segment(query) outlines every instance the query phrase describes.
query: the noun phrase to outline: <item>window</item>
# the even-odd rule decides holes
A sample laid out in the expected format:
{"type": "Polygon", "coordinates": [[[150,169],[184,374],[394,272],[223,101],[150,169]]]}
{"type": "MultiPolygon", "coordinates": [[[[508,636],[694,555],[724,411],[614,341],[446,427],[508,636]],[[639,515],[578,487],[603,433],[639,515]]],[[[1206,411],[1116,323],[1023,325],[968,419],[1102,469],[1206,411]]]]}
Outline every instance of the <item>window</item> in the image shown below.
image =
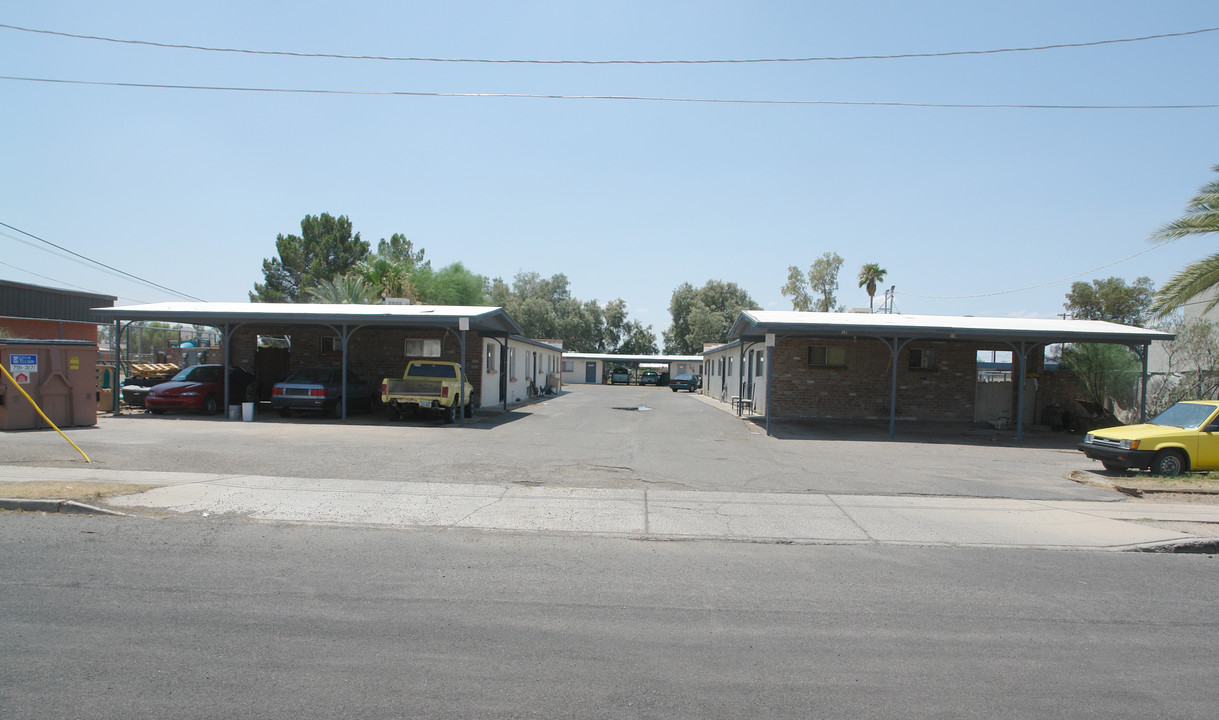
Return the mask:
{"type": "Polygon", "coordinates": [[[812,346],[808,348],[808,363],[811,366],[830,367],[844,367],[846,364],[846,347],[839,347],[812,346]]]}
{"type": "Polygon", "coordinates": [[[323,354],[336,353],[340,353],[342,349],[341,339],[337,336],[325,336],[321,338],[320,351],[323,354]]]}
{"type": "Polygon", "coordinates": [[[495,355],[495,343],[489,342],[486,346],[486,350],[485,371],[488,373],[492,373],[496,372],[495,355]]]}
{"type": "Polygon", "coordinates": [[[515,364],[515,347],[508,347],[508,357],[507,368],[511,379],[515,379],[516,375],[515,374],[516,369],[515,364]]]}
{"type": "Polygon", "coordinates": [[[733,357],[727,357],[727,369],[726,374],[729,378],[733,376],[733,357]]]}
{"type": "Polygon", "coordinates": [[[418,339],[406,338],[404,351],[405,357],[441,357],[441,341],[437,339],[418,339]]]}
{"type": "Polygon", "coordinates": [[[574,361],[563,361],[562,368],[563,372],[574,372],[574,361]]]}
{"type": "Polygon", "coordinates": [[[764,376],[764,371],[765,353],[759,352],[756,359],[756,365],[755,376],[760,377],[764,376]]]}
{"type": "Polygon", "coordinates": [[[933,370],[937,368],[936,358],[934,350],[912,348],[909,352],[908,368],[913,370],[916,369],[922,369],[933,370]]]}

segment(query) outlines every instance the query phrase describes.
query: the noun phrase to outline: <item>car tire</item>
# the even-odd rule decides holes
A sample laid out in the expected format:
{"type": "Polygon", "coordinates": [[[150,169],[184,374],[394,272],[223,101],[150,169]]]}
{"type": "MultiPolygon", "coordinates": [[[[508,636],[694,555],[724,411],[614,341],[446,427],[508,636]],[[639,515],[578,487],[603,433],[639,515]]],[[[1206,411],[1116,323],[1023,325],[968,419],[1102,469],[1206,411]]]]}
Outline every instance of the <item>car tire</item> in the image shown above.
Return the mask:
{"type": "Polygon", "coordinates": [[[474,414],[472,402],[466,404],[464,408],[464,418],[472,418],[474,414]]]}
{"type": "Polygon", "coordinates": [[[1102,464],[1105,470],[1111,472],[1125,472],[1127,469],[1127,467],[1118,463],[1115,463],[1102,461],[1102,464]]]}
{"type": "Polygon", "coordinates": [[[674,393],[678,392],[678,388],[674,387],[671,388],[671,389],[674,393]]]}
{"type": "Polygon", "coordinates": [[[163,415],[167,412],[163,409],[150,409],[149,412],[150,412],[154,415],[163,415]]]}
{"type": "Polygon", "coordinates": [[[220,412],[220,405],[219,398],[214,394],[209,394],[205,399],[203,405],[203,413],[209,415],[213,415],[220,412]]]}
{"type": "Polygon", "coordinates": [[[1154,457],[1151,464],[1150,470],[1153,475],[1172,477],[1180,475],[1188,470],[1188,464],[1186,456],[1179,450],[1171,449],[1159,452],[1154,457]]]}
{"type": "Polygon", "coordinates": [[[458,407],[455,401],[454,403],[447,407],[442,409],[441,414],[441,419],[443,424],[454,424],[457,420],[458,407]]]}
{"type": "Polygon", "coordinates": [[[283,418],[287,418],[291,417],[291,411],[286,408],[281,408],[279,411],[280,416],[283,418]]]}

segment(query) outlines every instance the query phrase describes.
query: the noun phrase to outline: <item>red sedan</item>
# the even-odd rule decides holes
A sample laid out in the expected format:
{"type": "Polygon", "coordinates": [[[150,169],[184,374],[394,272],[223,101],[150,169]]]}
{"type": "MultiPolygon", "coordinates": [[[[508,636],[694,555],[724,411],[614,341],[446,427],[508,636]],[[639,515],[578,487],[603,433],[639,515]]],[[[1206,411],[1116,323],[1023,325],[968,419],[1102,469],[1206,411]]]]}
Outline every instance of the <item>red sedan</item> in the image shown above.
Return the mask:
{"type": "MultiPolygon", "coordinates": [[[[213,414],[220,412],[223,406],[224,382],[221,365],[198,365],[184,369],[171,379],[152,388],[145,399],[145,407],[155,414],[162,414],[169,410],[181,411],[190,410],[213,414]]],[[[250,398],[256,384],[256,377],[239,367],[229,367],[229,405],[238,404],[250,398]]]]}

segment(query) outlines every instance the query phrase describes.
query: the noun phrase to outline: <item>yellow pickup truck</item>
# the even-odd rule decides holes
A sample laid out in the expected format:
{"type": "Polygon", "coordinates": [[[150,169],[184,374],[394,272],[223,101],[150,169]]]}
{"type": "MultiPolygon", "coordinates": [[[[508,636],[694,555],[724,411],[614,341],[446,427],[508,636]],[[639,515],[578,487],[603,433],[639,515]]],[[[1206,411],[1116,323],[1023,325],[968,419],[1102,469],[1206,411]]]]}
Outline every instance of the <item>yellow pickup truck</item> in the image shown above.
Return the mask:
{"type": "Polygon", "coordinates": [[[417,415],[425,412],[438,415],[445,424],[456,422],[460,407],[467,418],[473,415],[473,388],[458,363],[440,361],[410,361],[401,379],[384,378],[381,385],[381,399],[391,416],[400,419],[408,414],[417,415]]]}
{"type": "Polygon", "coordinates": [[[1175,404],[1145,424],[1113,427],[1095,430],[1087,434],[1078,447],[1088,458],[1100,461],[1108,471],[1124,471],[1131,468],[1148,469],[1155,475],[1175,476],[1191,470],[1219,470],[1219,401],[1186,401],[1175,404]]]}

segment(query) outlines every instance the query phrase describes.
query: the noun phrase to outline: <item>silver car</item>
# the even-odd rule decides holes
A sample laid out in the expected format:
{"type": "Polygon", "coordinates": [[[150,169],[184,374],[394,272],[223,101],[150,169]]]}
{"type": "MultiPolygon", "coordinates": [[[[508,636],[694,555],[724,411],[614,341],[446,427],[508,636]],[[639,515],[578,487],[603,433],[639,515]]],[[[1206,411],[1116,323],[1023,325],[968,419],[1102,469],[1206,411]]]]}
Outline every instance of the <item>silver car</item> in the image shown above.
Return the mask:
{"type": "MultiPolygon", "coordinates": [[[[293,411],[317,412],[323,415],[340,416],[340,403],[343,399],[342,370],[318,368],[296,370],[290,373],[284,381],[274,384],[270,405],[284,417],[290,416],[293,411]]],[[[348,370],[347,376],[346,405],[348,412],[371,411],[373,403],[379,400],[374,387],[348,370]]]]}

